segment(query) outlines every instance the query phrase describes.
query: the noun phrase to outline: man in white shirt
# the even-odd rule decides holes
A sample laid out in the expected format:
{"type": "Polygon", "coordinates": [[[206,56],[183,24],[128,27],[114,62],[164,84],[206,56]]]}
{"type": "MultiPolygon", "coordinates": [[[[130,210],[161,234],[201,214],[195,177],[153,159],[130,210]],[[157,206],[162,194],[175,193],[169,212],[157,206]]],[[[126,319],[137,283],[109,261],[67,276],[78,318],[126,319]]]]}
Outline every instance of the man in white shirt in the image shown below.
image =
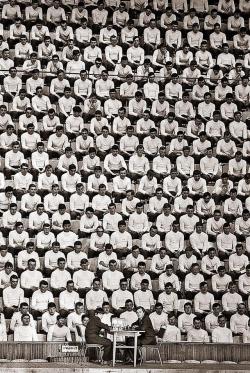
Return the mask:
{"type": "Polygon", "coordinates": [[[33,292],[37,290],[38,290],[40,282],[42,281],[43,277],[42,273],[40,271],[36,270],[36,260],[35,260],[31,258],[31,259],[28,260],[28,264],[27,269],[23,272],[22,273],[20,279],[20,284],[24,291],[24,296],[28,297],[32,296],[33,292]]]}
{"type": "Polygon", "coordinates": [[[250,265],[249,263],[246,267],[246,273],[240,275],[239,278],[238,285],[239,291],[243,299],[243,300],[247,300],[249,296],[250,292],[250,265]]]}
{"type": "Polygon", "coordinates": [[[215,343],[224,343],[228,344],[229,343],[233,343],[233,338],[232,331],[228,328],[226,326],[226,317],[223,315],[219,315],[218,318],[218,325],[212,332],[212,342],[215,343]]]}
{"type": "Polygon", "coordinates": [[[208,291],[208,286],[207,282],[201,282],[200,285],[200,292],[195,295],[194,300],[194,309],[196,314],[202,317],[204,317],[212,311],[212,306],[214,302],[214,296],[210,293],[208,291]]]}
{"type": "Polygon", "coordinates": [[[195,317],[193,320],[193,328],[188,331],[187,336],[187,341],[190,342],[194,342],[205,343],[209,342],[209,339],[207,331],[203,330],[201,327],[201,321],[199,317],[195,317]]]}
{"type": "Polygon", "coordinates": [[[18,285],[19,281],[17,275],[12,275],[10,279],[10,285],[6,287],[3,291],[3,303],[4,313],[7,318],[11,318],[12,316],[19,308],[24,299],[24,291],[18,285]]]}
{"type": "Polygon", "coordinates": [[[236,252],[231,254],[229,257],[229,273],[233,280],[233,281],[239,278],[239,276],[245,273],[246,271],[246,266],[247,266],[249,262],[248,257],[244,254],[243,253],[243,247],[241,243],[238,243],[235,248],[236,252]]]}
{"type": "Polygon", "coordinates": [[[127,285],[127,280],[124,278],[120,280],[120,288],[118,289],[113,292],[112,297],[111,303],[114,310],[117,315],[120,315],[125,309],[125,303],[127,300],[131,300],[133,303],[133,296],[131,292],[127,290],[128,284],[127,285]]]}
{"type": "Polygon", "coordinates": [[[123,278],[123,273],[117,270],[117,262],[114,260],[110,260],[109,265],[109,270],[105,271],[102,276],[103,287],[109,297],[113,292],[113,291],[119,289],[120,280],[123,278]]]}
{"type": "Polygon", "coordinates": [[[82,258],[80,264],[80,269],[74,272],[73,277],[74,286],[81,298],[84,298],[86,294],[91,288],[93,281],[95,277],[94,273],[89,270],[89,262],[87,258],[82,258]]]}
{"type": "Polygon", "coordinates": [[[184,305],[184,313],[181,314],[178,318],[178,327],[180,330],[182,334],[186,334],[189,330],[193,328],[193,320],[195,317],[194,313],[192,311],[192,305],[190,302],[186,302],[184,305]]]}
{"type": "Polygon", "coordinates": [[[132,238],[135,238],[140,237],[149,230],[149,225],[147,215],[143,212],[144,204],[140,202],[136,204],[136,211],[134,212],[129,216],[128,229],[132,236],[132,238]]]}
{"type": "Polygon", "coordinates": [[[234,336],[240,336],[244,334],[242,333],[248,329],[248,327],[249,318],[246,314],[246,307],[244,303],[240,303],[237,307],[237,312],[233,315],[231,316],[230,321],[230,328],[233,333],[234,336]]]}
{"type": "Polygon", "coordinates": [[[200,269],[199,264],[195,263],[191,265],[191,271],[185,278],[185,286],[184,284],[185,289],[185,293],[186,299],[193,300],[194,296],[200,291],[200,284],[204,281],[204,277],[203,276],[200,272],[200,269]]]}
{"type": "Polygon", "coordinates": [[[223,226],[223,233],[218,234],[217,239],[217,244],[218,254],[220,259],[223,260],[227,259],[233,252],[235,252],[237,241],[236,237],[234,234],[230,233],[230,225],[226,222],[223,226]]]}
{"type": "Polygon", "coordinates": [[[17,342],[37,342],[38,340],[37,334],[35,329],[34,327],[30,325],[30,318],[29,314],[23,314],[21,317],[22,325],[20,326],[15,327],[14,332],[14,341],[17,342]]]}
{"type": "Polygon", "coordinates": [[[42,280],[39,285],[39,289],[35,291],[32,295],[31,302],[31,312],[34,318],[37,319],[37,317],[41,317],[43,313],[47,311],[49,302],[54,302],[54,299],[52,294],[48,289],[48,282],[44,280],[42,280]]]}
{"type": "Polygon", "coordinates": [[[228,292],[225,293],[222,297],[222,301],[223,313],[229,318],[234,314],[236,313],[238,305],[241,303],[242,303],[242,297],[237,292],[237,288],[235,283],[234,282],[230,282],[228,285],[228,292]]]}
{"type": "Polygon", "coordinates": [[[60,293],[66,289],[67,281],[71,280],[71,276],[69,272],[65,269],[66,263],[66,259],[62,257],[59,257],[57,261],[57,268],[52,272],[51,277],[51,290],[54,296],[54,297],[58,297],[60,293]]]}
{"type": "Polygon", "coordinates": [[[159,294],[158,301],[159,302],[163,305],[163,311],[169,314],[173,312],[175,315],[176,316],[177,316],[178,310],[178,298],[177,294],[173,291],[173,285],[169,282],[168,281],[165,285],[165,291],[159,294]]]}
{"type": "Polygon", "coordinates": [[[119,222],[118,220],[118,230],[112,233],[110,241],[113,246],[114,251],[116,252],[119,259],[123,258],[125,256],[129,253],[131,252],[132,246],[132,238],[130,233],[126,231],[126,223],[124,220],[120,220],[119,222]]]}
{"type": "Polygon", "coordinates": [[[95,314],[94,313],[94,310],[99,307],[102,307],[103,303],[108,301],[108,298],[106,292],[100,289],[100,281],[102,281],[98,278],[94,278],[93,283],[92,289],[86,294],[86,308],[90,314],[91,315],[95,314]]]}
{"type": "Polygon", "coordinates": [[[227,292],[229,284],[232,280],[231,276],[230,276],[227,274],[226,273],[225,267],[221,265],[221,266],[218,267],[218,274],[214,274],[212,277],[212,288],[215,299],[221,299],[222,295],[227,292]]]}
{"type": "Polygon", "coordinates": [[[71,224],[69,220],[64,220],[62,226],[63,224],[63,231],[58,234],[57,237],[57,241],[58,241],[63,252],[67,253],[67,252],[71,251],[74,246],[75,242],[78,240],[78,236],[71,230],[71,224]]]}
{"type": "Polygon", "coordinates": [[[143,307],[149,313],[153,310],[155,302],[152,291],[148,289],[149,285],[149,281],[148,279],[144,279],[141,281],[140,288],[134,294],[134,298],[135,306],[138,307],[143,307]]]}
{"type": "Polygon", "coordinates": [[[70,314],[69,313],[73,312],[75,308],[77,302],[79,302],[79,294],[75,291],[74,290],[74,283],[72,280],[68,280],[66,284],[66,290],[62,291],[59,296],[59,300],[60,314],[66,317],[70,314]]]}

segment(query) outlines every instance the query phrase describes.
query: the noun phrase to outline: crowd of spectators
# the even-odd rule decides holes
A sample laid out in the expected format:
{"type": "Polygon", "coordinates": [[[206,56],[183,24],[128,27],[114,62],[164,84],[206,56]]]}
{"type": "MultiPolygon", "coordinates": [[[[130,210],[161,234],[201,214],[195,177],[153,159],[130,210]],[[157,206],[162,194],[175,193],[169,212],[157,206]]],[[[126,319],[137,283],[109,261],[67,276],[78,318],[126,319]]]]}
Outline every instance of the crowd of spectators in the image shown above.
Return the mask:
{"type": "Polygon", "coordinates": [[[144,310],[158,341],[224,342],[250,342],[249,312],[250,308],[250,168],[250,89],[248,73],[250,69],[249,0],[219,0],[218,4],[204,0],[172,0],[171,4],[166,0],[97,1],[49,0],[18,2],[11,0],[3,4],[0,22],[0,149],[1,161],[0,184],[0,287],[2,302],[0,340],[28,341],[32,340],[63,341],[80,340],[77,325],[81,327],[83,337],[88,323],[98,310],[104,324],[110,325],[113,316],[124,318],[130,327],[144,310]]]}

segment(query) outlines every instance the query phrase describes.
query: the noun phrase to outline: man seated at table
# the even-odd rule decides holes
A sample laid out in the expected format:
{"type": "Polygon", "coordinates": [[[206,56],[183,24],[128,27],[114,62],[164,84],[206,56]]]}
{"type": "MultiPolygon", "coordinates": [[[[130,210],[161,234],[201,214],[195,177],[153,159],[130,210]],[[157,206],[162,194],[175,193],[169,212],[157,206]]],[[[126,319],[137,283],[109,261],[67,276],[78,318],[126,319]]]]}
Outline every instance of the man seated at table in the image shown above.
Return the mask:
{"type": "Polygon", "coordinates": [[[111,360],[112,354],[112,342],[107,338],[102,337],[99,335],[101,330],[103,329],[109,332],[110,328],[107,324],[103,324],[101,320],[102,320],[104,313],[104,312],[101,308],[97,308],[95,311],[95,316],[91,317],[87,325],[85,330],[85,334],[86,342],[92,344],[97,344],[102,345],[104,349],[103,360],[104,364],[106,365],[111,360]]]}
{"type": "MultiPolygon", "coordinates": [[[[149,317],[144,308],[140,306],[136,308],[136,312],[138,319],[137,321],[132,324],[132,329],[134,330],[143,331],[143,333],[138,337],[137,342],[138,346],[148,345],[152,345],[156,344],[156,341],[155,332],[153,328],[152,323],[149,317]]],[[[132,350],[127,350],[127,354],[126,359],[128,363],[132,362],[132,360],[131,356],[132,350]]],[[[126,344],[129,346],[133,346],[134,344],[134,338],[127,338],[126,344]]]]}

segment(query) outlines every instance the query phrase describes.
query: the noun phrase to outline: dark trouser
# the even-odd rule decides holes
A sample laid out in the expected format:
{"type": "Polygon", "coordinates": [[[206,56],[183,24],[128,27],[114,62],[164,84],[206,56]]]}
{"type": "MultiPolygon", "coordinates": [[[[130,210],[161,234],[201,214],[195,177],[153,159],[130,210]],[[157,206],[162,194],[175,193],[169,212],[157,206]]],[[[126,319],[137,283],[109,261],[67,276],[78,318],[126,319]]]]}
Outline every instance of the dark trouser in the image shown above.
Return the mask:
{"type": "Polygon", "coordinates": [[[98,336],[99,335],[89,335],[91,336],[86,336],[86,342],[92,344],[99,344],[103,346],[104,348],[103,360],[106,361],[108,361],[112,359],[112,343],[110,339],[98,336]]]}

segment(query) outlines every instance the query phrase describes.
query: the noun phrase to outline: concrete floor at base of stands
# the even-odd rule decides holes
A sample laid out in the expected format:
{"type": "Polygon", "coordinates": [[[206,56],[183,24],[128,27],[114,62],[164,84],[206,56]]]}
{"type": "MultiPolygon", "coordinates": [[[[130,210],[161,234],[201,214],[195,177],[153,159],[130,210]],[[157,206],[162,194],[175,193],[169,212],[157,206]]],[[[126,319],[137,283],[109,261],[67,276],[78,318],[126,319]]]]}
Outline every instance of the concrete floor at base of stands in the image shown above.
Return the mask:
{"type": "Polygon", "coordinates": [[[119,365],[115,367],[107,366],[102,367],[96,364],[88,363],[81,366],[76,364],[56,363],[7,363],[0,363],[0,373],[23,373],[51,373],[53,369],[53,373],[185,373],[193,371],[195,373],[250,373],[250,365],[228,364],[188,364],[184,363],[180,364],[165,364],[161,365],[152,363],[143,364],[143,366],[135,368],[129,366],[119,365]]]}

